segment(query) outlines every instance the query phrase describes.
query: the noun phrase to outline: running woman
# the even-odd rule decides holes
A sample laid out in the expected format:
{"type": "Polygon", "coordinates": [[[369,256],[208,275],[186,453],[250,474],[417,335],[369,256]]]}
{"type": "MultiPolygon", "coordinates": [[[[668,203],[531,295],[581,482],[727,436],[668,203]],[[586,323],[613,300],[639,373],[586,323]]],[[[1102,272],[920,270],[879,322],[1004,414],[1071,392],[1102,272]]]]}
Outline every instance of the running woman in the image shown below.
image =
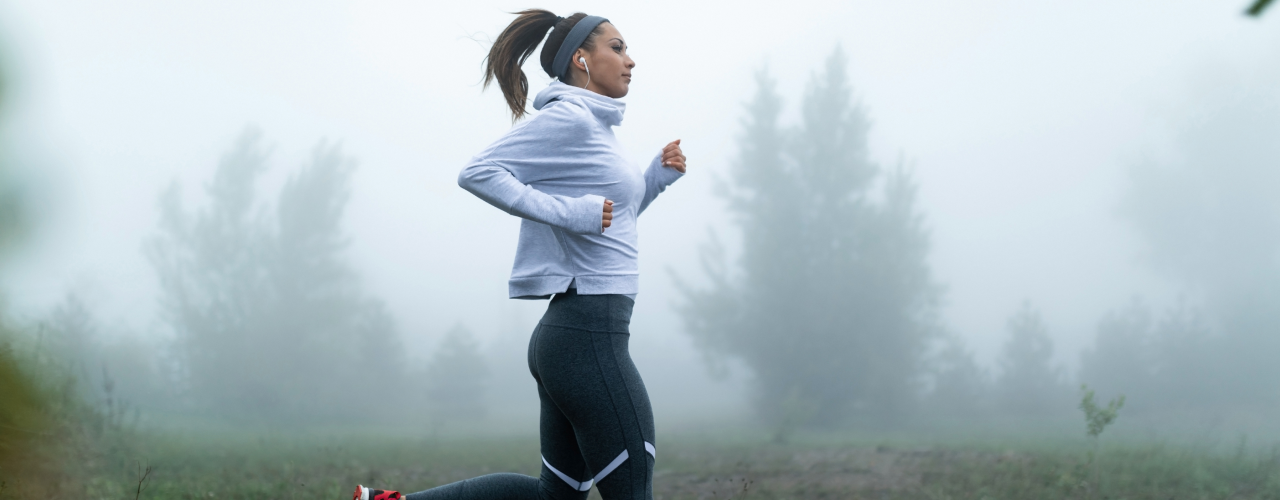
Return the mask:
{"type": "Polygon", "coordinates": [[[540,57],[542,68],[555,80],[534,97],[533,107],[540,112],[516,126],[470,161],[459,175],[459,185],[495,207],[523,219],[509,289],[511,299],[550,299],[549,307],[533,331],[528,350],[528,363],[541,400],[540,433],[542,464],[540,478],[510,473],[490,474],[403,496],[395,491],[357,487],[354,500],[586,499],[590,488],[595,485],[604,499],[652,499],[652,476],[656,454],[653,414],[644,384],[628,353],[629,323],[639,282],[636,219],[664,189],[685,174],[686,160],[678,139],[666,145],[643,172],[625,157],[611,128],[621,123],[633,67],[623,35],[605,18],[578,13],[565,18],[541,9],[524,10],[497,38],[486,59],[485,86],[496,80],[516,121],[524,116],[529,84],[520,66],[546,37],[540,57]]]}

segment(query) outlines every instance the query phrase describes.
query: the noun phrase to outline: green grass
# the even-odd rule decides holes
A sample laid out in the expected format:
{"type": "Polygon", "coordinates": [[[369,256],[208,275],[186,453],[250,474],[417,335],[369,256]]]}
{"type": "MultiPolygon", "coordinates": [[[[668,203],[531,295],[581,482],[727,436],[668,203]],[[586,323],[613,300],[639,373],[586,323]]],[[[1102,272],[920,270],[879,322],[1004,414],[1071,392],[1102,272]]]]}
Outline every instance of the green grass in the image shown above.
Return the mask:
{"type": "MultiPolygon", "coordinates": [[[[1090,499],[1090,470],[1085,446],[1072,442],[1040,442],[1009,447],[954,443],[925,446],[913,440],[888,445],[863,438],[818,435],[802,436],[790,444],[774,444],[750,434],[722,436],[661,436],[654,486],[655,499],[821,499],[825,498],[978,499],[1090,499]]],[[[321,433],[244,435],[221,432],[182,434],[138,433],[127,444],[99,457],[88,482],[88,498],[135,498],[141,468],[153,466],[140,499],[345,499],[357,482],[410,492],[499,470],[536,475],[540,464],[536,437],[434,439],[371,433],[334,435],[321,433]]],[[[1191,446],[1127,444],[1101,448],[1101,479],[1091,498],[1124,499],[1280,499],[1280,456],[1275,451],[1222,453],[1191,446]]]]}

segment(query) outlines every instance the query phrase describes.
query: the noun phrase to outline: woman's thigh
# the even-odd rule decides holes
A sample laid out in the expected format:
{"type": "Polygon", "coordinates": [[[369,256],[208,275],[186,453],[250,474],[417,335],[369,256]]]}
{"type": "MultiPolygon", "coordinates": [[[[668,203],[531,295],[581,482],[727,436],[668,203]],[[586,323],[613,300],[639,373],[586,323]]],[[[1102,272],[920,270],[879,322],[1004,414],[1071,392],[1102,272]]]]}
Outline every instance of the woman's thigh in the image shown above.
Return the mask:
{"type": "Polygon", "coordinates": [[[650,498],[654,448],[654,429],[652,411],[646,390],[628,351],[629,334],[625,333],[589,331],[556,326],[540,325],[530,346],[530,368],[538,382],[543,407],[542,420],[544,471],[570,486],[577,482],[579,490],[589,482],[598,486],[605,498],[650,498]],[[572,441],[566,436],[568,428],[572,430],[572,441]]]}

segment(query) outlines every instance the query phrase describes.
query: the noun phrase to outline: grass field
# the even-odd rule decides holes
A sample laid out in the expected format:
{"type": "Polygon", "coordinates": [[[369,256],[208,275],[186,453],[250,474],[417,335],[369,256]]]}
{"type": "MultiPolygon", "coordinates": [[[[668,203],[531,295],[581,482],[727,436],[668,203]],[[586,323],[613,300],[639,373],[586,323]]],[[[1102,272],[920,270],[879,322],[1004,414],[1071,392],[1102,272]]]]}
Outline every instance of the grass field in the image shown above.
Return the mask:
{"type": "MultiPolygon", "coordinates": [[[[1100,481],[1095,485],[1087,447],[1078,442],[1044,442],[1001,447],[986,445],[906,445],[827,435],[802,435],[785,445],[744,434],[740,436],[668,436],[660,442],[654,485],[656,499],[1088,499],[1280,499],[1280,453],[1272,451],[1215,451],[1189,446],[1161,445],[1102,447],[1096,469],[1100,481]]],[[[537,475],[539,462],[536,437],[438,439],[381,435],[251,435],[208,432],[188,435],[135,434],[128,444],[98,457],[89,486],[89,498],[212,499],[345,499],[356,483],[413,491],[500,470],[537,475]],[[147,465],[153,469],[140,481],[147,465]]]]}

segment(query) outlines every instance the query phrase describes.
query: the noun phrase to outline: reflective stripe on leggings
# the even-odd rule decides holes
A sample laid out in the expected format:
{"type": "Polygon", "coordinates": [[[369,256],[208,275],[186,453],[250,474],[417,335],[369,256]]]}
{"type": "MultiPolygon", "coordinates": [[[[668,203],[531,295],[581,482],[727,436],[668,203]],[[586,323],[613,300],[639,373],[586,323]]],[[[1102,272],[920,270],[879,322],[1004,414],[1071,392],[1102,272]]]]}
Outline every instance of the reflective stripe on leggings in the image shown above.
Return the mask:
{"type": "MultiPolygon", "coordinates": [[[[626,461],[629,457],[629,452],[624,449],[617,457],[594,477],[583,482],[576,481],[566,474],[560,471],[550,464],[545,457],[542,457],[542,462],[556,475],[564,481],[572,488],[578,491],[588,491],[592,485],[597,483],[603,479],[626,461]]],[[[656,458],[656,453],[654,445],[644,441],[645,450],[656,458]]]]}

